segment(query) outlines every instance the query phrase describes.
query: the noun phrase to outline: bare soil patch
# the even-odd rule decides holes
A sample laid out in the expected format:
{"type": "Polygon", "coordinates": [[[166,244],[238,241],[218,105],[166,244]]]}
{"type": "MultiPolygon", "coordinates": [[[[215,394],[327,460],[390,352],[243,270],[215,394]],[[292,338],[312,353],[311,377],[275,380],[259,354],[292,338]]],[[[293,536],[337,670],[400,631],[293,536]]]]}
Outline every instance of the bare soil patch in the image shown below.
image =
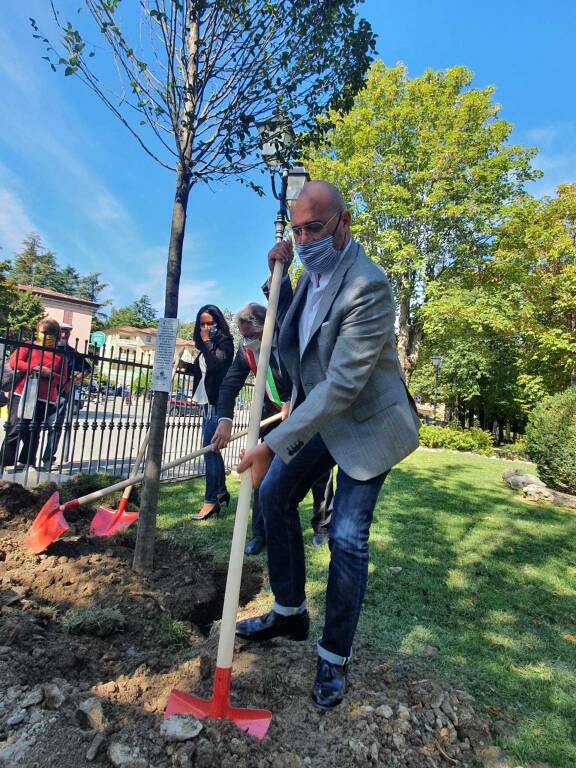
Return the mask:
{"type": "MultiPolygon", "coordinates": [[[[131,572],[132,544],[130,538],[98,539],[86,535],[93,511],[80,509],[67,517],[72,524],[70,533],[39,557],[23,548],[22,541],[33,517],[53,488],[47,487],[31,493],[14,484],[0,483],[0,766],[35,768],[86,768],[91,765],[129,768],[254,767],[386,766],[390,768],[442,768],[446,766],[508,765],[491,742],[488,720],[475,711],[473,699],[444,680],[425,677],[413,666],[397,665],[359,648],[350,672],[348,697],[338,709],[326,714],[315,709],[308,696],[316,665],[313,644],[278,640],[261,646],[237,645],[231,698],[236,706],[268,708],[274,713],[270,732],[260,744],[227,722],[204,722],[197,736],[174,742],[161,729],[166,700],[174,687],[205,697],[210,695],[217,640],[209,625],[221,615],[225,573],[206,556],[162,538],[158,544],[155,570],[148,579],[131,572]],[[70,616],[93,614],[117,619],[78,628],[70,616]]],[[[262,569],[249,562],[245,566],[240,601],[247,604],[262,589],[262,569]]]]}

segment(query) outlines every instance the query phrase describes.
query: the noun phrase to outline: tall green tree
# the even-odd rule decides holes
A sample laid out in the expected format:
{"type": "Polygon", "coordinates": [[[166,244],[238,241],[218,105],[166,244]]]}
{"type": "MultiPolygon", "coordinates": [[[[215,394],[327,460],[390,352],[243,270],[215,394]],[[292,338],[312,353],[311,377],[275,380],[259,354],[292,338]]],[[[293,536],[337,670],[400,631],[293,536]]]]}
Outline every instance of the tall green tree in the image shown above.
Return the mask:
{"type": "Polygon", "coordinates": [[[117,309],[113,309],[103,326],[105,328],[113,328],[119,326],[126,325],[138,328],[156,327],[157,323],[157,314],[152,306],[148,295],[144,295],[131,304],[117,309]]]}
{"type": "Polygon", "coordinates": [[[32,232],[24,238],[21,250],[14,254],[14,258],[9,273],[10,278],[17,283],[25,285],[44,287],[59,290],[54,286],[58,285],[57,276],[60,271],[54,253],[43,246],[41,238],[39,234],[32,232]]]}
{"type": "Polygon", "coordinates": [[[530,162],[535,150],[508,143],[512,125],[498,117],[500,106],[493,101],[494,87],[472,88],[472,73],[461,65],[442,71],[427,70],[422,76],[410,80],[405,65],[390,68],[377,60],[372,66],[364,89],[356,96],[353,108],[345,115],[329,114],[332,127],[323,142],[308,151],[308,163],[313,176],[334,182],[346,198],[354,215],[353,231],[366,248],[370,257],[383,266],[392,282],[398,304],[398,353],[407,380],[416,367],[423,334],[423,308],[433,283],[470,266],[482,263],[490,253],[495,230],[502,220],[502,207],[523,196],[522,184],[539,175],[530,162]]]}
{"type": "Polygon", "coordinates": [[[494,422],[498,422],[501,440],[505,421],[519,427],[524,423],[527,411],[531,405],[523,390],[520,378],[520,337],[515,328],[515,310],[498,284],[492,281],[483,271],[470,270],[448,285],[437,283],[431,286],[428,300],[422,309],[424,332],[419,363],[412,379],[413,389],[431,400],[435,394],[435,372],[432,362],[432,355],[440,355],[442,362],[439,378],[441,401],[447,405],[450,416],[472,425],[476,419],[483,428],[491,428],[494,422]]]}
{"type": "MultiPolygon", "coordinates": [[[[168,252],[164,316],[177,318],[182,254],[189,194],[194,185],[231,177],[255,186],[244,174],[261,165],[257,122],[274,114],[278,117],[269,139],[277,142],[285,116],[297,131],[319,130],[315,117],[331,108],[346,109],[361,85],[374,48],[374,37],[368,23],[356,15],[357,0],[143,0],[128,7],[119,0],[84,0],[87,14],[64,20],[53,0],[54,16],[60,31],[60,46],[39,33],[35,20],[31,22],[38,38],[47,42],[47,57],[54,71],[61,65],[66,76],[77,75],[119,119],[149,156],[175,173],[175,191],[168,252]],[[77,28],[87,17],[86,29],[77,28]],[[100,43],[91,42],[100,34],[100,43]]],[[[160,468],[166,416],[167,393],[156,393],[151,412],[151,425],[134,565],[139,572],[149,571],[153,561],[160,468]]]]}
{"type": "Polygon", "coordinates": [[[8,277],[10,262],[6,261],[0,261],[0,316],[1,320],[0,330],[4,330],[8,327],[19,330],[20,329],[32,330],[45,313],[41,300],[29,291],[23,291],[18,288],[16,282],[8,277]]]}
{"type": "Polygon", "coordinates": [[[544,394],[553,394],[570,385],[576,386],[576,184],[560,185],[555,197],[536,200],[529,198],[520,201],[509,210],[496,238],[494,269],[503,291],[515,308],[515,323],[521,336],[522,372],[526,385],[531,387],[537,400],[544,394]]]}

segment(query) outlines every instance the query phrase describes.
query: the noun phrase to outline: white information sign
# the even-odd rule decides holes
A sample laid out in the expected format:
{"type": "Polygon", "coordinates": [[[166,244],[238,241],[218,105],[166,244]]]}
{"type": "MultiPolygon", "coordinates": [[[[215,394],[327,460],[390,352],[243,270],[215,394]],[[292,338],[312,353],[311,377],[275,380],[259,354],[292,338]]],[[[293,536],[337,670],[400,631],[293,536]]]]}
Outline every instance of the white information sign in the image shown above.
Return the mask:
{"type": "Polygon", "coordinates": [[[176,318],[161,318],[159,321],[156,347],[152,378],[152,391],[170,392],[171,386],[172,369],[175,349],[178,321],[176,318]]]}

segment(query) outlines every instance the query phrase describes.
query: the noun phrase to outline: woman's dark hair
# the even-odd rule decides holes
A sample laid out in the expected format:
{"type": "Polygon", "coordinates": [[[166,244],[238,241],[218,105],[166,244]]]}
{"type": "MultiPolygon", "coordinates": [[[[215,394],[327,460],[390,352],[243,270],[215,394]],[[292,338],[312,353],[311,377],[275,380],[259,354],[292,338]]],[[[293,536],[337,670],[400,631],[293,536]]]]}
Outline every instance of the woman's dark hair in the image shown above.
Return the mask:
{"type": "Polygon", "coordinates": [[[211,315],[216,324],[216,326],[221,335],[227,338],[233,338],[227,322],[223,314],[219,308],[214,305],[209,304],[201,307],[198,312],[196,318],[193,339],[197,349],[201,349],[204,344],[201,338],[201,331],[200,318],[203,313],[207,313],[211,315]]]}

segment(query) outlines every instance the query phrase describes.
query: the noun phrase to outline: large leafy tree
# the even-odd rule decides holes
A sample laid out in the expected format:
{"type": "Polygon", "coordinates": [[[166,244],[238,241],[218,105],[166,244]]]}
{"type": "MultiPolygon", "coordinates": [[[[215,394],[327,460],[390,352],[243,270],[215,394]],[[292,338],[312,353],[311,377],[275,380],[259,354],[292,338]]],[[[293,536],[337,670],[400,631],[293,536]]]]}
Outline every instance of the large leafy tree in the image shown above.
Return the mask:
{"type": "MultiPolygon", "coordinates": [[[[189,195],[194,185],[232,177],[246,181],[245,173],[260,164],[256,122],[275,113],[289,119],[297,131],[317,130],[316,116],[330,110],[347,108],[362,82],[375,42],[369,25],[355,14],[356,0],[143,0],[127,7],[118,0],[84,0],[88,24],[80,30],[84,16],[64,20],[51,0],[61,45],[49,43],[32,20],[36,35],[47,43],[47,56],[53,68],[63,67],[65,75],[77,75],[125,125],[148,155],[175,172],[175,191],[168,252],[164,315],[177,318],[182,252],[189,195]],[[91,43],[96,30],[105,45],[91,43]],[[114,58],[114,68],[101,51],[105,50],[114,58]],[[118,75],[121,81],[119,91],[114,93],[118,75]]],[[[157,498],[168,394],[156,392],[151,413],[150,436],[134,565],[137,571],[148,571],[153,563],[157,498]]]]}
{"type": "Polygon", "coordinates": [[[38,320],[44,316],[45,312],[41,300],[29,291],[21,291],[15,282],[7,276],[10,265],[9,261],[0,261],[0,312],[1,324],[0,328],[2,331],[9,327],[15,329],[25,329],[30,330],[34,328],[38,320]]]}
{"type": "Polygon", "coordinates": [[[434,282],[481,263],[489,256],[496,227],[501,223],[503,206],[523,196],[522,185],[539,174],[529,164],[534,151],[508,143],[511,125],[498,117],[499,107],[493,100],[494,88],[472,88],[472,73],[460,65],[443,71],[428,70],[420,77],[410,79],[404,65],[389,68],[378,60],[372,65],[365,88],[355,98],[353,108],[346,115],[329,114],[333,126],[323,142],[309,150],[309,166],[315,176],[334,182],[342,191],[354,214],[354,231],[372,259],[384,267],[393,284],[398,304],[398,354],[408,380],[416,367],[423,333],[422,310],[434,282]]]}
{"type": "Polygon", "coordinates": [[[148,296],[144,295],[129,305],[112,310],[103,327],[110,328],[125,325],[137,328],[142,328],[155,327],[157,324],[157,314],[152,305],[148,296]]]}
{"type": "Polygon", "coordinates": [[[439,379],[441,401],[447,404],[451,416],[460,418],[463,424],[467,421],[471,425],[477,420],[483,428],[491,428],[495,420],[499,425],[501,439],[505,422],[510,422],[517,427],[524,423],[527,404],[519,377],[519,335],[515,329],[515,310],[498,284],[483,270],[470,270],[447,285],[437,283],[431,286],[428,300],[422,310],[424,334],[419,363],[412,380],[413,389],[430,399],[435,393],[435,373],[431,359],[433,355],[440,355],[442,362],[439,379]]]}
{"type": "Polygon", "coordinates": [[[504,291],[515,308],[515,323],[521,335],[522,376],[537,398],[546,393],[555,393],[570,385],[576,386],[576,184],[560,185],[556,197],[539,200],[529,199],[520,201],[510,209],[496,240],[494,269],[504,291]]]}
{"type": "Polygon", "coordinates": [[[59,280],[60,270],[54,253],[43,247],[41,237],[36,233],[32,232],[24,238],[21,250],[14,254],[14,258],[9,273],[10,278],[17,283],[48,288],[59,291],[60,284],[59,280]]]}

